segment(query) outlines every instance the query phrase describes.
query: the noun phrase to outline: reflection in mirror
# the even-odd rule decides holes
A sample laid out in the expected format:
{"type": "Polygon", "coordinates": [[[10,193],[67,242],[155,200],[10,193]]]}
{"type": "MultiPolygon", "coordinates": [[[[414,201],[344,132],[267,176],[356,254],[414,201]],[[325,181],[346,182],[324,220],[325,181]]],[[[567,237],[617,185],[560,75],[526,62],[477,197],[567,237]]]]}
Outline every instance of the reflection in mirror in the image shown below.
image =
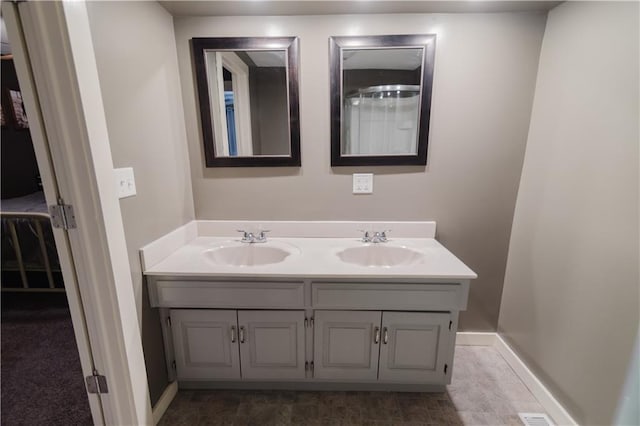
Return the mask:
{"type": "Polygon", "coordinates": [[[342,59],[343,65],[343,87],[342,94],[344,101],[343,120],[342,155],[362,155],[417,154],[417,132],[418,126],[420,85],[422,74],[422,49],[343,49],[342,59]]]}
{"type": "Polygon", "coordinates": [[[297,67],[297,38],[207,38],[192,40],[193,46],[207,166],[239,166],[262,165],[267,166],[300,165],[299,146],[297,67]]]}
{"type": "Polygon", "coordinates": [[[332,114],[332,165],[375,165],[426,164],[427,143],[435,35],[421,36],[335,37],[331,38],[332,114]]]}

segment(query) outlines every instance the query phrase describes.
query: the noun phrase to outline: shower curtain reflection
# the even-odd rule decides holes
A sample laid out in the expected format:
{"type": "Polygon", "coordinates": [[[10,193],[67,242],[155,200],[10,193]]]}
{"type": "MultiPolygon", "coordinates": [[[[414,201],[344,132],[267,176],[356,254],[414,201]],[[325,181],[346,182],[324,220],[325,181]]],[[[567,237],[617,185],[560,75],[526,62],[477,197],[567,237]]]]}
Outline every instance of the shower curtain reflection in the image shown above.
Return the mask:
{"type": "Polygon", "coordinates": [[[365,88],[353,92],[345,97],[342,155],[415,155],[417,151],[420,96],[420,85],[385,85],[365,88]]]}

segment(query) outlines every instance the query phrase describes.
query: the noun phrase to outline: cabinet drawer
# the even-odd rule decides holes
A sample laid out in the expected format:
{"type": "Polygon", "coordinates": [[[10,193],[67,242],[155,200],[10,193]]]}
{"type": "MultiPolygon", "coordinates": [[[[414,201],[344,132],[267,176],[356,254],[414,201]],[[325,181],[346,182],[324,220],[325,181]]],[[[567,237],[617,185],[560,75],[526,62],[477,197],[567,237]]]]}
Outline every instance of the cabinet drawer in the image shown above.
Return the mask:
{"type": "Polygon", "coordinates": [[[245,282],[173,280],[155,279],[149,281],[150,296],[152,307],[226,308],[299,308],[304,306],[304,284],[300,282],[245,282]]]}
{"type": "Polygon", "coordinates": [[[330,283],[314,282],[312,286],[312,299],[313,307],[317,309],[376,309],[399,310],[430,310],[437,311],[462,310],[466,308],[466,304],[469,286],[462,283],[432,284],[399,284],[377,283],[330,283]]]}

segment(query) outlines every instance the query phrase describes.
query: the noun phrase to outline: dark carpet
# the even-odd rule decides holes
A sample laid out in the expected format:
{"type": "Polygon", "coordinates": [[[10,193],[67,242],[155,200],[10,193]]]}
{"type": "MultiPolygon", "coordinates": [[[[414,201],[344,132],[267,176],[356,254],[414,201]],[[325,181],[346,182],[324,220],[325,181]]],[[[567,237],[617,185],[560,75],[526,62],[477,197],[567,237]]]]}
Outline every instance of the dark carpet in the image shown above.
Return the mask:
{"type": "MultiPolygon", "coordinates": [[[[31,426],[80,425],[93,425],[83,380],[82,373],[69,311],[63,303],[8,301],[3,294],[1,321],[1,425],[6,426],[27,425],[31,426]]],[[[55,295],[47,295],[49,299],[55,295]]]]}

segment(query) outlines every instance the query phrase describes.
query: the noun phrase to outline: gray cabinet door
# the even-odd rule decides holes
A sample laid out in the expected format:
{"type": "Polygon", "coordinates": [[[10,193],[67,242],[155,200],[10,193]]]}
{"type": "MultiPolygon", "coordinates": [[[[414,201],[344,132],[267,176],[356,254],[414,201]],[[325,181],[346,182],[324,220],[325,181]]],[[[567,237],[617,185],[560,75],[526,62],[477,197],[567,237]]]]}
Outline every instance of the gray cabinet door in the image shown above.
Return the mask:
{"type": "Polygon", "coordinates": [[[171,316],[177,375],[178,380],[235,379],[240,379],[239,350],[237,340],[237,316],[235,310],[171,310],[171,316]]]}
{"type": "Polygon", "coordinates": [[[305,342],[304,311],[250,311],[240,310],[238,314],[240,350],[243,379],[303,379],[305,375],[305,342]]]}
{"type": "Polygon", "coordinates": [[[441,383],[445,382],[445,366],[451,333],[448,329],[451,314],[445,313],[396,312],[384,312],[382,318],[382,333],[380,355],[379,380],[384,381],[395,381],[441,383]]]}
{"type": "Polygon", "coordinates": [[[377,311],[315,311],[314,350],[314,378],[345,380],[376,380],[378,371],[379,343],[379,338],[381,319],[381,312],[377,311]]]}

